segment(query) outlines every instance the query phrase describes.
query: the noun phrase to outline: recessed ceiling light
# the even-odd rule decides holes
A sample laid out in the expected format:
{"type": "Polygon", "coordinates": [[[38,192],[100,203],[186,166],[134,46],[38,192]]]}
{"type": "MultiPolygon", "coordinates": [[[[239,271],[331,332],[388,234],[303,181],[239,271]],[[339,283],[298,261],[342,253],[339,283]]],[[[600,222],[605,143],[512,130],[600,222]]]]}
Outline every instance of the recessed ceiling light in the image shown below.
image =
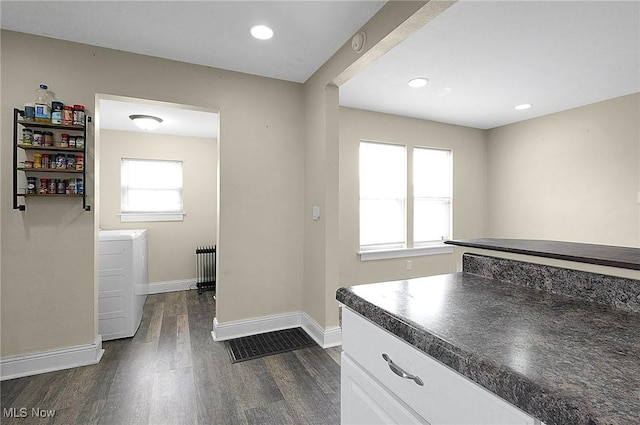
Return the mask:
{"type": "Polygon", "coordinates": [[[157,128],[163,121],[162,119],[154,116],[146,115],[130,115],[129,117],[135,124],[137,126],[141,129],[146,130],[152,130],[157,128]]]}
{"type": "Polygon", "coordinates": [[[520,104],[514,107],[514,109],[519,110],[524,110],[528,109],[532,107],[532,104],[528,103],[523,103],[525,104],[520,104]]]}
{"type": "Polygon", "coordinates": [[[250,31],[252,36],[257,39],[262,40],[267,40],[272,38],[274,33],[272,29],[265,25],[256,25],[252,27],[251,27],[250,31]]]}
{"type": "Polygon", "coordinates": [[[418,88],[423,87],[427,85],[429,81],[428,78],[422,77],[417,77],[419,78],[414,78],[408,81],[408,85],[413,88],[418,88]]]}

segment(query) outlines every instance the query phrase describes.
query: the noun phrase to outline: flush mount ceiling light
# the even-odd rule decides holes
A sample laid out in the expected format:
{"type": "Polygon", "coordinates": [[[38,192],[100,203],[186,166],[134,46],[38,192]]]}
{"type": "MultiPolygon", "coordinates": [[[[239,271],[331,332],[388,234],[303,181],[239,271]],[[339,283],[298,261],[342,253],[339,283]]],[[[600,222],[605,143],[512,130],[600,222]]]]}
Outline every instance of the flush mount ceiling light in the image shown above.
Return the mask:
{"type": "Polygon", "coordinates": [[[130,115],[129,118],[133,121],[135,125],[141,129],[146,130],[152,130],[157,128],[163,121],[162,119],[154,116],[146,115],[130,115]]]}
{"type": "Polygon", "coordinates": [[[427,85],[429,81],[429,79],[424,77],[417,77],[419,78],[414,78],[408,81],[408,85],[413,88],[418,88],[423,87],[427,85]]]}
{"type": "Polygon", "coordinates": [[[260,40],[267,40],[272,38],[274,33],[272,29],[265,25],[256,25],[252,27],[251,26],[250,32],[253,37],[260,40]]]}
{"type": "Polygon", "coordinates": [[[514,107],[514,109],[519,110],[524,110],[528,109],[532,107],[532,104],[528,103],[523,103],[525,104],[520,104],[514,107]]]}

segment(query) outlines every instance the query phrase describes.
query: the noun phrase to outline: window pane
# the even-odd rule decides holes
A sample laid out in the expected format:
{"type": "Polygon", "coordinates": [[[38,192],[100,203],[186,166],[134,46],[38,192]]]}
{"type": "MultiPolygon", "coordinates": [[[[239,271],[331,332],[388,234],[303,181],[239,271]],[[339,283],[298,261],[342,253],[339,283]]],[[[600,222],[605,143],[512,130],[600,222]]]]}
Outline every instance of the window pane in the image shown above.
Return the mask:
{"type": "Polygon", "coordinates": [[[405,243],[406,171],[406,150],[404,146],[390,144],[367,142],[360,142],[360,240],[361,248],[403,247],[405,243]]]}
{"type": "Polygon", "coordinates": [[[414,148],[413,153],[414,175],[414,197],[451,197],[451,170],[450,151],[444,150],[420,148],[414,148]]]}
{"type": "Polygon", "coordinates": [[[181,199],[181,195],[178,191],[162,190],[133,189],[128,191],[128,203],[126,211],[145,212],[178,212],[182,211],[181,199]]]}
{"type": "Polygon", "coordinates": [[[400,247],[404,246],[404,211],[405,209],[403,200],[360,200],[360,243],[361,247],[373,246],[400,247]]]}
{"type": "Polygon", "coordinates": [[[373,199],[403,199],[406,195],[406,151],[404,146],[378,143],[362,142],[360,146],[360,198],[373,199]]]}
{"type": "Polygon", "coordinates": [[[122,174],[121,178],[122,190],[122,197],[121,208],[122,212],[148,212],[152,213],[183,212],[182,195],[183,175],[181,161],[145,160],[133,159],[122,159],[122,174]]]}
{"type": "Polygon", "coordinates": [[[443,239],[449,239],[450,227],[450,203],[447,201],[441,201],[430,199],[418,198],[414,200],[414,245],[418,245],[430,242],[439,241],[443,239]]]}
{"type": "Polygon", "coordinates": [[[452,163],[451,158],[451,152],[447,150],[420,148],[413,149],[414,178],[413,185],[414,189],[414,247],[450,238],[451,226],[452,163]]]}

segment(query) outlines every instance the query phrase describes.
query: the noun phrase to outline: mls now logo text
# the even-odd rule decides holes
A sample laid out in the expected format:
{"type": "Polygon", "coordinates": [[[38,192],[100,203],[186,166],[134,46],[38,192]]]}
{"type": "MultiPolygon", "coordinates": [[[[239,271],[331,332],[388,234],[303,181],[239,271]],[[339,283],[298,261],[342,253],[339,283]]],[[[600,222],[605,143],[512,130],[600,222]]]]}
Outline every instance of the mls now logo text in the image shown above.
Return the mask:
{"type": "Polygon", "coordinates": [[[24,408],[3,408],[3,417],[8,418],[24,418],[28,417],[49,418],[55,416],[56,410],[49,410],[38,408],[32,408],[30,409],[22,407],[24,408]]]}

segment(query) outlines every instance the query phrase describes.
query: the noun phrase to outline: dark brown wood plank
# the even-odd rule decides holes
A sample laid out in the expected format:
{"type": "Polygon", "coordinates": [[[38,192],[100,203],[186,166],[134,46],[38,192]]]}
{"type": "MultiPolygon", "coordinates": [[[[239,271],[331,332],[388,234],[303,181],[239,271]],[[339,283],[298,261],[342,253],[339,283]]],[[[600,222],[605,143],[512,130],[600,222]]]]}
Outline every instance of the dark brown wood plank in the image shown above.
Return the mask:
{"type": "Polygon", "coordinates": [[[163,424],[331,424],[339,422],[339,367],[334,359],[340,349],[333,349],[333,357],[319,347],[311,348],[235,364],[231,363],[224,343],[212,341],[211,332],[215,308],[214,293],[209,291],[199,295],[196,290],[148,296],[140,326],[135,337],[103,342],[105,353],[99,364],[1,382],[1,408],[29,408],[33,407],[57,411],[53,418],[45,419],[0,417],[1,424],[81,424],[85,425],[106,424],[148,425],[163,424]]]}

